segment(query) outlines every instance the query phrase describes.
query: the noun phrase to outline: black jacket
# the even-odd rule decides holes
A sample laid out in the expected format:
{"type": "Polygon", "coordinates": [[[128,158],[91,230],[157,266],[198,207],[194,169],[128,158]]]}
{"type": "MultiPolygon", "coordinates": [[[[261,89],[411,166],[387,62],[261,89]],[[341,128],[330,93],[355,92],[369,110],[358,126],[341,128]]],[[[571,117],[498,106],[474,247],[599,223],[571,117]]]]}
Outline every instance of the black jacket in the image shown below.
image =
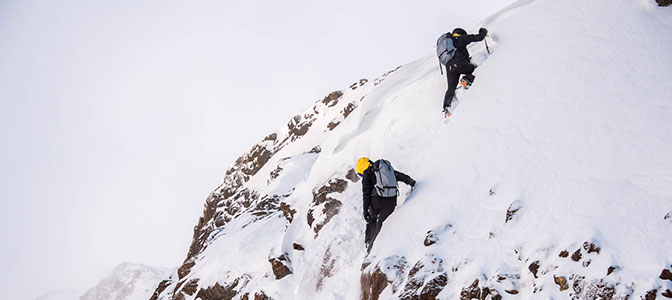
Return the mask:
{"type": "MultiPolygon", "coordinates": [[[[363,205],[364,211],[367,211],[371,203],[372,198],[383,199],[394,199],[396,202],[396,197],[379,197],[375,191],[376,178],[374,168],[380,161],[376,161],[373,166],[365,170],[363,174],[362,186],[363,192],[363,205]]],[[[405,183],[411,186],[415,186],[415,181],[409,176],[401,172],[395,170],[395,176],[397,180],[405,183]]]]}
{"type": "Polygon", "coordinates": [[[470,34],[461,35],[456,37],[451,35],[452,41],[453,39],[453,44],[456,49],[454,56],[451,60],[456,59],[460,59],[464,61],[469,62],[470,58],[470,55],[467,49],[467,45],[473,42],[482,41],[485,37],[485,35],[475,34],[476,35],[470,34]]]}

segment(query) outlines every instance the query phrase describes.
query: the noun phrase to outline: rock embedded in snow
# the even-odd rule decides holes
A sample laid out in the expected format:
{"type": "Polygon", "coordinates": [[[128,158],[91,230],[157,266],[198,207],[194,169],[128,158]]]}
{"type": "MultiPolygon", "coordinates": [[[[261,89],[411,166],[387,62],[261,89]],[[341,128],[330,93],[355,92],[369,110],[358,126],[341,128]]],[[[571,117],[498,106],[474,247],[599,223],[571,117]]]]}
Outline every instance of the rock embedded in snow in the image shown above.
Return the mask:
{"type": "Polygon", "coordinates": [[[401,299],[435,299],[444,288],[448,280],[448,274],[445,272],[442,259],[433,255],[427,255],[417,262],[411,269],[408,274],[408,279],[400,296],[401,299]]]}
{"type": "Polygon", "coordinates": [[[432,231],[428,231],[427,234],[427,235],[423,243],[426,247],[428,247],[434,244],[438,241],[438,239],[434,234],[432,231]]]}
{"type": "Polygon", "coordinates": [[[313,191],[313,200],[311,209],[308,211],[307,220],[309,226],[313,228],[316,237],[320,231],[326,224],[330,222],[333,217],[338,214],[342,206],[342,202],[332,197],[332,194],[336,194],[344,192],[348,185],[347,181],[339,178],[333,178],[319,188],[313,191]]]}
{"type": "Polygon", "coordinates": [[[282,256],[268,259],[270,264],[271,264],[273,273],[276,279],[281,279],[290,274],[292,274],[291,267],[291,262],[287,254],[280,255],[282,256]]]}
{"type": "Polygon", "coordinates": [[[296,210],[292,209],[289,205],[284,202],[281,202],[280,205],[280,209],[283,213],[289,224],[290,223],[292,222],[294,218],[294,214],[296,213],[296,210]]]}
{"type": "Polygon", "coordinates": [[[339,99],[343,96],[343,92],[341,91],[334,91],[325,97],[322,101],[322,103],[326,105],[328,107],[332,107],[338,104],[339,99]]]}
{"type": "Polygon", "coordinates": [[[668,269],[663,269],[659,277],[660,279],[672,281],[672,272],[668,269]]]}
{"type": "Polygon", "coordinates": [[[249,280],[248,276],[244,275],[236,279],[230,284],[224,286],[218,283],[210,287],[200,289],[196,297],[202,300],[211,300],[232,299],[239,294],[239,290],[247,284],[249,280]]]}
{"type": "Polygon", "coordinates": [[[293,243],[293,249],[300,251],[304,251],[305,249],[302,245],[295,243],[293,243]]]}
{"type": "Polygon", "coordinates": [[[567,284],[567,279],[563,276],[554,276],[554,280],[555,282],[559,287],[560,291],[563,291],[569,289],[569,287],[567,284]]]}
{"type": "Polygon", "coordinates": [[[535,278],[538,278],[537,274],[540,266],[539,265],[539,261],[535,261],[529,265],[529,271],[533,274],[535,278]]]}

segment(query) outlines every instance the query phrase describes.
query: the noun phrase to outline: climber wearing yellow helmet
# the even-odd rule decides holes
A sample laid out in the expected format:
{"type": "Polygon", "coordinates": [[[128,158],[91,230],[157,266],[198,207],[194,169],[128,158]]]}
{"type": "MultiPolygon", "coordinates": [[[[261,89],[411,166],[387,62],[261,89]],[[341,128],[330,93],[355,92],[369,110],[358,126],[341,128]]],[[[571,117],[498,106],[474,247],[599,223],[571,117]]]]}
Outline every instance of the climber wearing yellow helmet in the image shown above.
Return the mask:
{"type": "Polygon", "coordinates": [[[361,157],[356,164],[356,172],[362,178],[363,204],[363,214],[364,218],[367,223],[365,235],[366,249],[370,252],[373,242],[380,231],[383,223],[390,214],[394,211],[396,204],[398,190],[397,181],[401,181],[409,185],[413,188],[416,182],[409,176],[393,169],[389,161],[382,159],[375,161],[375,162],[366,157],[361,157]]]}

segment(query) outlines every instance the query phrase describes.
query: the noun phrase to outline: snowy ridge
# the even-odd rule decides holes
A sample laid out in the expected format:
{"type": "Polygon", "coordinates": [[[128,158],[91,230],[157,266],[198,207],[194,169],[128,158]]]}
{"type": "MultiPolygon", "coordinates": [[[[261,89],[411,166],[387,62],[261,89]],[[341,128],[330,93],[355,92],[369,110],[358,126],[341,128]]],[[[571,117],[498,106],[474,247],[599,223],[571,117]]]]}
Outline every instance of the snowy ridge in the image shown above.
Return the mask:
{"type": "Polygon", "coordinates": [[[154,288],[169,271],[167,270],[146,266],[141,264],[133,264],[125,263],[116,267],[110,275],[102,280],[97,286],[88,291],[77,299],[84,300],[135,300],[148,299],[151,295],[154,288]]]}
{"type": "Polygon", "coordinates": [[[146,300],[151,296],[157,284],[165,277],[169,274],[169,270],[140,264],[123,263],[117,266],[109,275],[104,278],[94,287],[85,292],[72,290],[68,291],[57,291],[49,293],[37,298],[36,300],[136,300],[146,300]]]}
{"type": "Polygon", "coordinates": [[[672,30],[669,11],[645,1],[597,1],[582,3],[541,0],[518,2],[484,21],[490,31],[490,56],[481,42],[469,48],[478,67],[472,89],[458,92],[460,102],[449,122],[443,122],[440,110],[445,84],[433,54],[405,65],[373,81],[362,80],[319,101],[239,158],[206,202],[204,214],[195,229],[194,240],[184,264],[159,285],[151,299],[565,299],[611,299],[672,297],[672,136],[672,59],[672,30]],[[368,257],[364,249],[361,186],[351,167],[359,156],[389,159],[395,167],[419,181],[413,195],[402,184],[397,209],[387,220],[368,257]]]}

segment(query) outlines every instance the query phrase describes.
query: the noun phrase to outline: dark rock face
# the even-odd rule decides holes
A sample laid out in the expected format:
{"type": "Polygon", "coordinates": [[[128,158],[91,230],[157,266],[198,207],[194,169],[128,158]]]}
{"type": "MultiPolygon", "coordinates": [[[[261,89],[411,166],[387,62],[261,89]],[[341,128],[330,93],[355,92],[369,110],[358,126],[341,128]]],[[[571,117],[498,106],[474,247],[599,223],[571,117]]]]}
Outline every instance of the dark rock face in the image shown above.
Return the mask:
{"type": "Polygon", "coordinates": [[[344,118],[347,118],[357,107],[358,106],[354,103],[350,103],[343,109],[342,114],[344,118]]]}
{"type": "Polygon", "coordinates": [[[657,290],[655,289],[647,292],[644,298],[646,300],[655,300],[657,297],[657,290]]]}
{"type": "Polygon", "coordinates": [[[158,300],[159,295],[171,284],[172,284],[172,281],[170,280],[164,280],[162,281],[161,281],[156,289],[152,295],[153,296],[149,299],[152,300],[158,300]]]}
{"type": "Polygon", "coordinates": [[[294,244],[292,245],[294,250],[303,251],[306,249],[301,245],[296,243],[292,243],[294,244]]]}
{"type": "Polygon", "coordinates": [[[578,262],[582,257],[581,251],[582,250],[578,249],[572,254],[571,258],[573,261],[578,262]]]}
{"type": "Polygon", "coordinates": [[[427,235],[423,243],[426,247],[428,247],[434,244],[439,240],[431,230],[427,232],[427,235]]]}
{"type": "Polygon", "coordinates": [[[381,293],[387,287],[389,283],[387,278],[385,274],[377,267],[371,274],[367,274],[363,273],[360,280],[361,286],[361,300],[378,300],[381,293]]]}
{"type": "Polygon", "coordinates": [[[539,261],[536,261],[531,264],[530,264],[528,268],[530,272],[534,275],[535,278],[538,278],[537,273],[539,269],[539,261]]]}
{"type": "Polygon", "coordinates": [[[198,279],[191,279],[184,285],[181,291],[182,292],[185,294],[190,296],[195,294],[198,288],[198,279]]]}
{"type": "Polygon", "coordinates": [[[328,107],[332,107],[338,104],[339,99],[342,97],[343,93],[342,91],[334,91],[325,97],[321,102],[327,106],[328,107]]]}
{"type": "Polygon", "coordinates": [[[308,115],[307,118],[304,118],[300,115],[295,115],[290,121],[287,125],[289,132],[289,140],[293,142],[294,141],[303,136],[308,132],[313,123],[312,115],[308,115]]]}
{"type": "Polygon", "coordinates": [[[307,153],[310,153],[317,154],[321,153],[322,150],[320,146],[319,145],[314,147],[307,153]]]}
{"type": "Polygon", "coordinates": [[[521,208],[522,207],[520,202],[519,201],[515,201],[508,208],[506,213],[505,224],[514,219],[514,216],[518,213],[521,208]]]}
{"type": "Polygon", "coordinates": [[[368,79],[360,79],[359,81],[354,83],[351,86],[350,84],[350,89],[355,90],[359,87],[363,86],[364,85],[368,82],[368,79]]]}
{"type": "Polygon", "coordinates": [[[327,126],[327,127],[330,131],[331,130],[335,129],[338,125],[340,125],[341,122],[337,122],[334,121],[330,122],[327,126]]]}
{"type": "Polygon", "coordinates": [[[558,277],[554,276],[554,280],[555,282],[559,287],[560,291],[563,291],[569,289],[569,287],[567,284],[567,280],[564,276],[560,276],[558,277]]]}
{"type": "Polygon", "coordinates": [[[286,219],[287,219],[288,223],[291,223],[293,220],[296,210],[292,209],[289,205],[283,202],[281,202],[279,207],[286,219]]]}
{"type": "Polygon", "coordinates": [[[347,173],[345,177],[349,180],[354,183],[354,182],[358,182],[360,179],[360,177],[359,177],[354,169],[350,169],[347,173]]]}
{"type": "Polygon", "coordinates": [[[594,252],[598,254],[600,253],[601,248],[597,246],[592,242],[586,242],[583,244],[583,248],[588,252],[586,253],[594,253],[594,252]]]}
{"type": "Polygon", "coordinates": [[[663,269],[663,270],[659,278],[664,280],[668,280],[672,281],[672,273],[671,271],[667,269],[663,269]]]}
{"type": "MultiPolygon", "coordinates": [[[[343,119],[346,119],[350,114],[353,111],[357,108],[357,106],[355,102],[350,102],[341,112],[342,117],[343,115],[343,119]]],[[[337,120],[339,119],[335,119],[328,124],[327,127],[330,130],[332,130],[342,123],[341,122],[337,120]]]]}
{"type": "Polygon", "coordinates": [[[344,192],[348,185],[347,181],[339,178],[335,178],[330,180],[324,185],[318,189],[313,191],[313,198],[312,207],[309,209],[307,219],[308,225],[313,228],[316,237],[324,226],[337,214],[338,214],[342,205],[342,202],[331,197],[330,194],[335,193],[340,193],[344,192]],[[318,223],[315,222],[317,214],[324,215],[324,220],[318,223]],[[321,211],[315,210],[320,207],[323,204],[321,211]]]}
{"type": "Polygon", "coordinates": [[[282,172],[283,168],[279,166],[277,166],[277,168],[272,171],[271,170],[270,176],[269,183],[273,180],[279,177],[280,173],[282,172]]]}
{"type": "Polygon", "coordinates": [[[263,292],[254,293],[254,298],[249,298],[251,297],[249,293],[247,293],[240,299],[243,300],[269,300],[273,299],[268,296],[262,291],[263,292]]]}
{"type": "Polygon", "coordinates": [[[448,274],[444,271],[443,264],[443,260],[433,255],[427,255],[413,266],[408,275],[408,279],[400,298],[409,300],[414,299],[436,299],[436,298],[446,285],[448,281],[448,274]]]}
{"type": "Polygon", "coordinates": [[[230,300],[238,295],[238,291],[246,285],[249,280],[247,276],[241,276],[233,281],[233,282],[223,287],[220,283],[217,283],[213,286],[206,288],[201,289],[198,293],[196,297],[197,299],[208,300],[230,300]]]}
{"type": "Polygon", "coordinates": [[[656,2],[657,2],[659,6],[663,6],[663,7],[672,5],[672,0],[656,0],[656,2]]]}
{"type": "Polygon", "coordinates": [[[361,288],[361,300],[372,300],[379,299],[380,295],[384,289],[391,286],[393,295],[397,293],[405,279],[405,275],[408,269],[408,265],[406,260],[404,257],[396,256],[392,256],[384,259],[371,268],[371,262],[365,261],[362,267],[363,271],[360,278],[361,288]]]}
{"type": "Polygon", "coordinates": [[[286,253],[280,256],[275,258],[270,258],[269,261],[271,263],[273,272],[277,280],[281,279],[290,274],[292,274],[291,266],[291,262],[286,253]]]}
{"type": "Polygon", "coordinates": [[[490,297],[489,299],[496,300],[501,300],[502,296],[500,294],[496,289],[488,287],[479,287],[479,279],[475,279],[470,286],[463,288],[460,294],[460,300],[482,299],[486,299],[490,297]]]}
{"type": "Polygon", "coordinates": [[[184,263],[178,270],[178,279],[181,279],[187,276],[191,270],[191,269],[195,264],[195,262],[186,262],[188,263],[184,263]]]}

